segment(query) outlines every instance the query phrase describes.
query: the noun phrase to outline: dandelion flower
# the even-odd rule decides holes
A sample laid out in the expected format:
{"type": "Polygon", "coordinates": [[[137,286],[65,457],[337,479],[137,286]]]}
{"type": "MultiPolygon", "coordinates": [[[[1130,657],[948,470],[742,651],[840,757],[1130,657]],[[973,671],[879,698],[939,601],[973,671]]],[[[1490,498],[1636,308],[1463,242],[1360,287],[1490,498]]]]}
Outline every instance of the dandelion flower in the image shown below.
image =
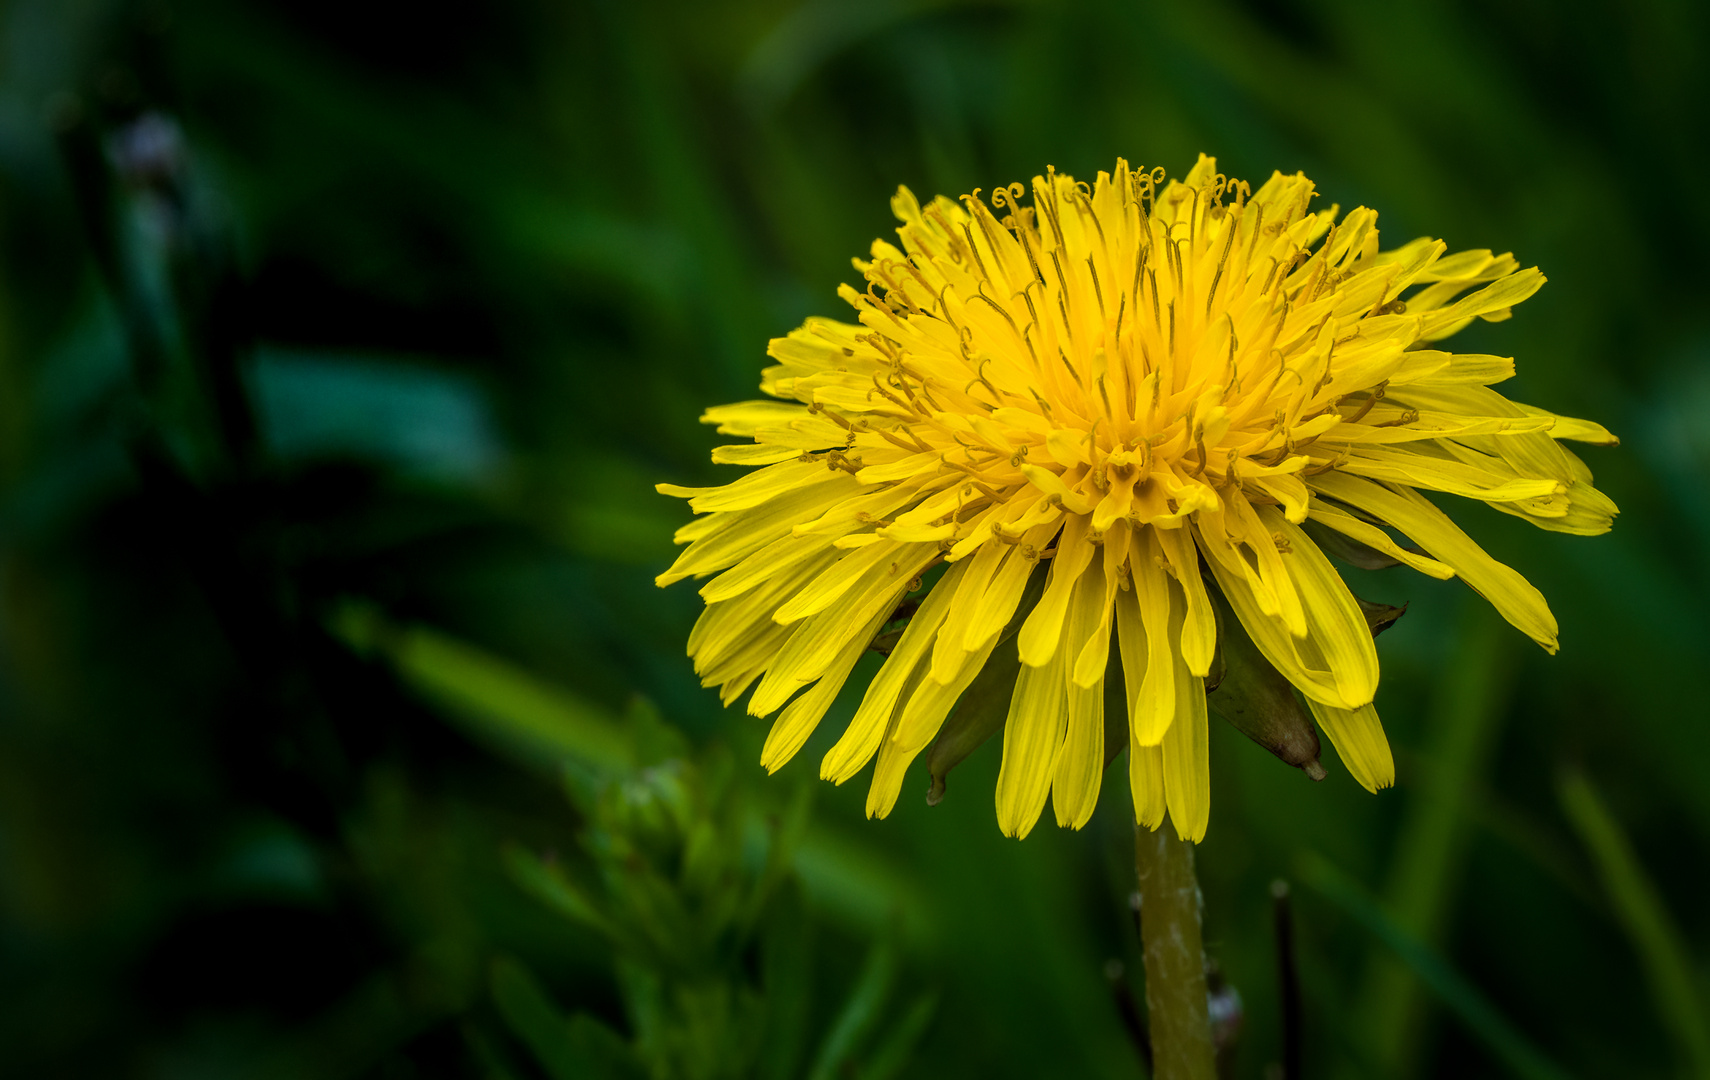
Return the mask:
{"type": "Polygon", "coordinates": [[[1059,823],[1079,828],[1092,815],[1107,758],[1105,680],[1121,680],[1135,817],[1155,829],[1167,813],[1184,839],[1202,839],[1210,813],[1206,680],[1218,658],[1219,618],[1296,689],[1356,780],[1373,792],[1394,782],[1392,756],[1373,706],[1380,668],[1367,618],[1320,546],[1367,551],[1440,579],[1459,576],[1520,630],[1553,653],[1558,627],[1539,591],[1479,547],[1417,489],[1470,497],[1556,532],[1604,533],[1617,509],[1560,439],[1614,443],[1602,426],[1512,402],[1489,387],[1513,375],[1512,360],[1434,347],[1473,320],[1500,321],[1545,282],[1541,273],[1483,249],[1455,253],[1429,237],[1382,251],[1373,210],[1312,210],[1313,183],[1277,172],[1255,192],[1204,157],[1179,183],[1120,162],[1090,186],[1051,171],[1023,185],[922,205],[906,187],[892,200],[901,246],[878,240],[857,267],[867,288],[841,287],[859,323],[816,318],[770,345],[760,399],[709,409],[702,420],[749,441],[716,448],[713,461],[756,469],[720,488],[658,487],[702,515],[675,535],[687,548],[657,583],[712,576],[687,647],[699,675],[729,703],[750,689],[749,713],[776,717],[761,762],[775,771],[800,749],[876,637],[906,617],[849,726],[821,762],[822,776],[842,784],[877,756],[867,813],[889,813],[911,761],[937,737],[951,709],[986,668],[1014,671],[995,801],[1002,831],[1025,836],[1051,799],[1059,823]]]}

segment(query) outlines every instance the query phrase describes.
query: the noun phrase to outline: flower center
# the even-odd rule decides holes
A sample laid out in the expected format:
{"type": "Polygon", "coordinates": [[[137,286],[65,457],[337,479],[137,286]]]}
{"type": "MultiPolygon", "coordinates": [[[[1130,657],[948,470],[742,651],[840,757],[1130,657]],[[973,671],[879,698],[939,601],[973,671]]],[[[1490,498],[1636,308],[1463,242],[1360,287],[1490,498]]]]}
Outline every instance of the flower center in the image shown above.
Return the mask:
{"type": "MultiPolygon", "coordinates": [[[[1379,257],[1372,213],[1361,210],[1334,227],[1330,213],[1310,213],[1311,184],[1302,177],[1276,177],[1255,198],[1246,183],[1202,174],[1157,190],[1163,171],[1131,173],[1122,163],[1090,187],[1054,173],[1035,180],[1030,207],[1019,184],[993,192],[990,206],[975,192],[957,205],[943,198],[923,209],[898,196],[907,253],[876,243],[872,261],[857,263],[869,282],[865,295],[846,289],[866,328],[846,349],[849,375],[867,368],[869,387],[815,388],[818,407],[849,434],[849,449],[826,457],[868,484],[901,477],[897,455],[928,456],[968,477],[932,520],[945,525],[991,503],[1014,503],[1029,487],[1048,506],[1090,516],[1095,536],[1118,519],[1169,526],[1196,511],[1221,509],[1220,491],[1236,486],[1249,502],[1305,507],[1304,474],[1335,467],[1335,455],[1314,451],[1314,440],[1347,417],[1361,419],[1382,398],[1383,386],[1360,375],[1388,365],[1405,344],[1387,323],[1405,316],[1389,289],[1404,263],[1379,257]]],[[[992,535],[1013,540],[1030,521],[1019,509],[1013,522],[993,524],[992,535]]]]}

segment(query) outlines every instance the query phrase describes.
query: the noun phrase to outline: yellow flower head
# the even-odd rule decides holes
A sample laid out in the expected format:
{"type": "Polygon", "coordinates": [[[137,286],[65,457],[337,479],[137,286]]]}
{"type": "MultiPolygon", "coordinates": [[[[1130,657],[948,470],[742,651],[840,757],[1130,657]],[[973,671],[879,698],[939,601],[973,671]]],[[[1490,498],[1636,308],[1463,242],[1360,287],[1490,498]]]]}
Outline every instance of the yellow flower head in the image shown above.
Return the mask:
{"type": "Polygon", "coordinates": [[[1355,778],[1371,791],[1393,782],[1393,759],[1373,708],[1378,660],[1363,612],[1310,533],[1350,540],[1439,579],[1459,575],[1513,624],[1553,653],[1558,628],[1541,594],[1515,571],[1491,558],[1415,488],[1469,496],[1558,532],[1604,533],[1617,509],[1558,438],[1613,444],[1605,428],[1511,402],[1488,387],[1514,374],[1512,360],[1432,348],[1475,318],[1498,322],[1545,282],[1541,273],[1483,249],[1450,255],[1432,238],[1381,251],[1373,210],[1312,210],[1313,183],[1277,172],[1258,190],[1224,177],[1204,155],[1180,183],[1118,163],[1091,186],[1052,172],[1021,185],[922,206],[905,187],[892,200],[902,248],[880,240],[857,266],[867,289],[841,288],[860,325],[815,318],[770,346],[762,399],[710,409],[702,420],[753,442],[717,448],[713,461],[760,468],[721,488],[658,487],[703,515],[676,534],[687,548],[658,584],[717,574],[701,591],[707,605],[687,644],[699,674],[729,702],[754,686],[749,712],[777,717],[762,759],[774,771],[803,745],[876,635],[907,615],[848,729],[823,759],[821,775],[841,784],[878,755],[867,811],[888,814],[910,762],[934,740],[955,702],[989,663],[1020,661],[1006,721],[996,811],[1005,833],[1025,836],[1051,797],[1059,823],[1080,827],[1092,814],[1106,760],[1105,678],[1121,679],[1136,818],[1155,828],[1167,812],[1183,837],[1201,839],[1209,814],[1205,678],[1217,659],[1220,605],[1303,698],[1355,778]],[[1010,636],[1030,576],[1044,562],[1043,591],[1010,636]],[[907,596],[942,567],[915,607],[907,596]]]}

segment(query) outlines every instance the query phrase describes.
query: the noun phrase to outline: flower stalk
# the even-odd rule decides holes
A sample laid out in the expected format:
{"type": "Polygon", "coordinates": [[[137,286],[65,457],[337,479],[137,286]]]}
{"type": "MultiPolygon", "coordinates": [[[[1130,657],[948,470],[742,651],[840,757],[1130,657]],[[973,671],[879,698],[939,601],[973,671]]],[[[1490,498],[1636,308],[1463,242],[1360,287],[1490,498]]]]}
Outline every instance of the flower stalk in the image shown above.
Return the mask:
{"type": "Polygon", "coordinates": [[[1192,845],[1179,838],[1171,821],[1154,830],[1136,824],[1135,858],[1140,900],[1140,918],[1154,1080],[1213,1080],[1215,1073],[1213,1044],[1209,1020],[1201,922],[1201,897],[1195,872],[1192,845]]]}

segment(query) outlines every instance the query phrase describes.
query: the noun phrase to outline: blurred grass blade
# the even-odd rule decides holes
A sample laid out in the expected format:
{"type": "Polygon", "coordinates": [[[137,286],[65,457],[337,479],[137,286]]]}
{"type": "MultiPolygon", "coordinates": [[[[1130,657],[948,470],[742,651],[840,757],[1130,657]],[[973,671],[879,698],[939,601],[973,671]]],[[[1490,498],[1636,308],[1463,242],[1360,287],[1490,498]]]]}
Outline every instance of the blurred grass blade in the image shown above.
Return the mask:
{"type": "Polygon", "coordinates": [[[589,1080],[601,1080],[608,1077],[618,1080],[643,1080],[645,1073],[636,1060],[635,1055],[621,1035],[597,1018],[586,1012],[579,1012],[571,1016],[569,1023],[569,1041],[583,1063],[584,1071],[582,1075],[589,1080]]]}
{"type": "Polygon", "coordinates": [[[529,971],[513,958],[501,957],[493,962],[490,982],[494,1003],[508,1027],[527,1045],[545,1072],[554,1080],[625,1080],[641,1076],[621,1038],[592,1018],[584,1015],[566,1019],[529,971]]]}
{"type": "Polygon", "coordinates": [[[616,936],[617,929],[594,901],[558,869],[517,845],[511,843],[503,850],[503,861],[512,878],[521,889],[556,911],[599,932],[616,936]]]}
{"type": "Polygon", "coordinates": [[[916,1046],[930,1025],[938,1006],[938,994],[930,993],[917,998],[900,1020],[874,1049],[866,1064],[857,1075],[857,1080],[891,1080],[900,1073],[912,1056],[916,1046]]]}
{"type": "MultiPolygon", "coordinates": [[[[1454,650],[1431,701],[1427,724],[1426,781],[1410,790],[1384,893],[1385,907],[1397,928],[1428,947],[1437,943],[1456,903],[1471,825],[1470,813],[1506,716],[1511,648],[1508,627],[1474,597],[1463,602],[1454,650]]],[[[1381,954],[1372,956],[1361,995],[1360,1023],[1383,1075],[1399,1077],[1418,1075],[1425,1009],[1416,974],[1393,957],[1381,954]]]]}
{"type": "Polygon", "coordinates": [[[791,879],[780,889],[764,923],[761,941],[762,984],[766,1005],[766,1018],[758,1071],[763,1080],[792,1080],[799,1075],[798,1065],[807,1036],[812,999],[813,940],[800,885],[791,879]]]}
{"type": "Polygon", "coordinates": [[[798,783],[781,813],[766,819],[767,841],[764,866],[760,880],[754,892],[754,909],[749,916],[750,921],[757,920],[777,889],[796,871],[795,860],[811,822],[815,789],[809,784],[798,783]]]}
{"type": "Polygon", "coordinates": [[[613,716],[603,708],[476,647],[445,634],[420,626],[400,626],[391,623],[371,607],[355,601],[344,604],[329,621],[332,633],[359,653],[380,655],[390,662],[402,681],[464,724],[474,735],[524,753],[532,763],[557,763],[567,758],[596,771],[626,770],[634,760],[632,742],[613,716]]]}
{"type": "Polygon", "coordinates": [[[277,459],[292,462],[350,458],[445,482],[475,484],[491,479],[505,464],[506,452],[492,419],[488,399],[474,379],[455,372],[436,370],[429,361],[417,358],[261,347],[248,369],[261,431],[269,450],[277,459]]]}
{"type": "Polygon", "coordinates": [[[1440,955],[1400,926],[1376,900],[1322,856],[1308,854],[1301,859],[1299,878],[1357,922],[1392,951],[1492,1053],[1516,1075],[1532,1080],[1565,1080],[1569,1076],[1511,1024],[1482,993],[1440,955]]]}
{"type": "Polygon", "coordinates": [[[896,945],[882,940],[870,950],[860,975],[847,1001],[826,1036],[810,1076],[810,1080],[831,1080],[843,1076],[860,1051],[861,1045],[876,1026],[891,992],[898,968],[896,945]]]}
{"type": "Polygon", "coordinates": [[[899,0],[872,0],[859,4],[829,3],[819,0],[808,0],[786,15],[755,45],[742,68],[739,78],[740,91],[751,108],[763,113],[779,107],[819,66],[841,51],[895,23],[904,20],[929,5],[904,3],[899,0]]]}
{"type": "Polygon", "coordinates": [[[1658,1012],[1674,1035],[1695,1076],[1710,1077],[1710,1030],[1695,988],[1689,948],[1618,823],[1587,776],[1576,770],[1563,773],[1557,786],[1563,809],[1592,858],[1617,916],[1643,965],[1658,1012]]]}
{"type": "Polygon", "coordinates": [[[463,1024],[460,1029],[464,1046],[476,1068],[476,1074],[483,1080],[520,1080],[513,1070],[509,1056],[500,1050],[493,1035],[474,1024],[463,1024]]]}

